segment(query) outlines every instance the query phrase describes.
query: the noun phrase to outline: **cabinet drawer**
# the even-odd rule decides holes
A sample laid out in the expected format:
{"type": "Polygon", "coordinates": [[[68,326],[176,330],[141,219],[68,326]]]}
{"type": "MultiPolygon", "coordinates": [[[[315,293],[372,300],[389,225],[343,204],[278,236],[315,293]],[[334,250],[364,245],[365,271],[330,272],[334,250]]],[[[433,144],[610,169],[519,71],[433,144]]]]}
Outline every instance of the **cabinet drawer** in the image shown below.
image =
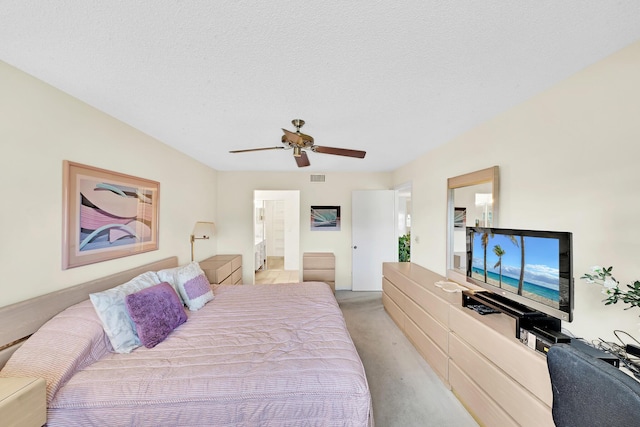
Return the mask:
{"type": "Polygon", "coordinates": [[[448,357],[446,353],[432,341],[411,319],[407,318],[405,320],[405,332],[407,336],[430,366],[440,377],[447,385],[448,382],[448,357]]]}
{"type": "Polygon", "coordinates": [[[554,426],[551,414],[551,408],[547,406],[485,358],[462,341],[455,334],[451,334],[449,342],[449,356],[460,369],[483,390],[521,426],[526,427],[554,426]]]}
{"type": "Polygon", "coordinates": [[[221,283],[222,283],[230,276],[232,271],[231,268],[231,263],[226,263],[215,270],[215,275],[217,280],[221,283]]]}
{"type": "Polygon", "coordinates": [[[414,301],[426,311],[429,313],[443,325],[447,326],[449,321],[448,319],[450,303],[444,300],[417,284],[411,282],[406,288],[406,295],[414,301]]]}
{"type": "Polygon", "coordinates": [[[549,407],[552,405],[552,393],[551,384],[545,357],[522,344],[515,337],[515,322],[504,314],[481,316],[465,308],[452,306],[450,311],[449,324],[451,331],[500,368],[549,407]],[[509,329],[509,337],[505,334],[497,331],[509,329]]]}
{"type": "Polygon", "coordinates": [[[394,301],[397,306],[402,310],[406,310],[407,301],[407,297],[395,287],[393,283],[389,282],[386,278],[383,278],[383,295],[385,294],[394,301]]]}
{"type": "Polygon", "coordinates": [[[429,314],[427,313],[414,302],[412,300],[408,300],[404,310],[406,314],[417,326],[423,332],[435,342],[444,352],[448,352],[448,340],[449,330],[437,321],[429,314]]]}
{"type": "MultiPolygon", "coordinates": [[[[450,302],[441,298],[434,293],[428,290],[422,285],[415,282],[391,267],[387,266],[384,270],[384,276],[400,290],[441,323],[446,326],[448,325],[448,309],[450,302]]],[[[452,294],[447,294],[448,297],[452,297],[452,294]]],[[[430,284],[429,286],[434,286],[430,284]]]]}
{"type": "Polygon", "coordinates": [[[319,281],[324,282],[331,281],[335,281],[335,270],[307,270],[306,268],[303,272],[303,281],[319,281]]]}
{"type": "Polygon", "coordinates": [[[405,314],[391,298],[387,294],[383,293],[382,298],[383,305],[385,309],[391,318],[398,326],[401,331],[404,331],[405,323],[405,314]]]}
{"type": "Polygon", "coordinates": [[[234,271],[241,268],[242,266],[242,256],[235,256],[231,261],[231,267],[232,271],[234,271]]]}
{"type": "Polygon", "coordinates": [[[232,271],[230,262],[226,262],[223,264],[213,264],[209,266],[201,265],[201,267],[208,279],[210,283],[222,283],[226,278],[230,276],[232,271]]]}
{"type": "Polygon", "coordinates": [[[242,279],[242,270],[243,269],[239,268],[232,272],[231,279],[232,283],[235,284],[241,283],[242,279]]]}
{"type": "Polygon", "coordinates": [[[449,360],[449,381],[453,392],[464,404],[474,418],[482,425],[490,427],[518,427],[518,424],[485,393],[457,366],[453,360],[449,360]]]}
{"type": "Polygon", "coordinates": [[[331,270],[335,268],[335,260],[334,256],[303,256],[303,269],[318,270],[331,270]]]}
{"type": "Polygon", "coordinates": [[[383,263],[383,276],[390,282],[394,284],[397,288],[403,292],[406,292],[406,282],[410,280],[405,276],[395,269],[383,263]]]}
{"type": "Polygon", "coordinates": [[[219,283],[219,284],[224,285],[234,284],[233,279],[234,278],[230,275],[220,282],[219,283]]]}

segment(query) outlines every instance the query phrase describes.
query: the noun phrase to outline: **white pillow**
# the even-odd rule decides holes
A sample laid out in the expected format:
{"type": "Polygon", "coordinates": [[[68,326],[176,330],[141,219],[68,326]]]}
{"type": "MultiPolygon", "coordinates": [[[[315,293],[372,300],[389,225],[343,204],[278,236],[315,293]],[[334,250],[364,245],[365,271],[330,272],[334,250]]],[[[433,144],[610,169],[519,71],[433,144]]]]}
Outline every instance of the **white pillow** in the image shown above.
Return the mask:
{"type": "Polygon", "coordinates": [[[209,301],[213,299],[214,295],[211,289],[209,281],[197,262],[192,262],[184,266],[157,271],[159,279],[172,285],[176,290],[184,302],[191,311],[196,311],[201,308],[209,301]]]}
{"type": "Polygon", "coordinates": [[[134,323],[127,312],[125,299],[127,295],[132,294],[141,290],[161,283],[156,272],[146,272],[121,285],[115,287],[102,292],[90,294],[91,301],[103,325],[103,328],[108,337],[115,352],[120,353],[129,353],[134,349],[141,346],[141,342],[136,332],[136,328],[134,323]]]}

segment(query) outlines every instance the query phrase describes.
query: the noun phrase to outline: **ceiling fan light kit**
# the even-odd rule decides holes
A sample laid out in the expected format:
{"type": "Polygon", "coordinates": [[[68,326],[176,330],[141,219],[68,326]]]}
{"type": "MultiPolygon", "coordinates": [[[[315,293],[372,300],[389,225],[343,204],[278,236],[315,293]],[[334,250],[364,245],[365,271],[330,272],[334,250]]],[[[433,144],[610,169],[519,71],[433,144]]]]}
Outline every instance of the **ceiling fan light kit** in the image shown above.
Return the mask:
{"type": "Polygon", "coordinates": [[[293,119],[292,123],[296,129],[295,133],[282,128],[284,134],[281,139],[284,146],[236,150],[230,151],[230,153],[239,153],[255,151],[260,151],[278,149],[292,149],[294,159],[298,167],[305,167],[311,165],[305,150],[308,150],[317,153],[336,155],[357,158],[364,158],[366,154],[365,151],[349,149],[321,146],[315,146],[313,137],[300,132],[300,128],[306,123],[301,119],[293,119]]]}

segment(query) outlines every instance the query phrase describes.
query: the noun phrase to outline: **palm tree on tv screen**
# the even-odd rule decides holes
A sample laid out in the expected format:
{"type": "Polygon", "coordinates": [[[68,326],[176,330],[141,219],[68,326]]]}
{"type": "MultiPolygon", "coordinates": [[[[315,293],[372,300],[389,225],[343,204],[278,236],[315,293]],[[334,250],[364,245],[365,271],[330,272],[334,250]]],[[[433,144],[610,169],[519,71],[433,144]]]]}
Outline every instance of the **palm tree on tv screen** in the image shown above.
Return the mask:
{"type": "Polygon", "coordinates": [[[498,256],[498,260],[494,266],[494,268],[499,267],[499,286],[501,289],[502,281],[502,257],[506,252],[502,249],[500,245],[495,245],[493,249],[494,255],[498,256]]]}
{"type": "Polygon", "coordinates": [[[521,265],[519,281],[518,288],[518,295],[522,295],[523,291],[524,280],[525,262],[525,247],[524,236],[521,235],[520,238],[521,260],[521,265]]]}
{"type": "Polygon", "coordinates": [[[481,244],[483,248],[483,260],[484,278],[484,282],[488,284],[487,277],[487,249],[490,237],[494,237],[492,232],[484,231],[481,237],[481,244]]]}
{"type": "Polygon", "coordinates": [[[515,246],[520,248],[521,252],[521,264],[517,295],[522,295],[524,282],[525,260],[525,251],[524,236],[520,235],[520,244],[514,235],[509,235],[509,238],[515,246]]]}

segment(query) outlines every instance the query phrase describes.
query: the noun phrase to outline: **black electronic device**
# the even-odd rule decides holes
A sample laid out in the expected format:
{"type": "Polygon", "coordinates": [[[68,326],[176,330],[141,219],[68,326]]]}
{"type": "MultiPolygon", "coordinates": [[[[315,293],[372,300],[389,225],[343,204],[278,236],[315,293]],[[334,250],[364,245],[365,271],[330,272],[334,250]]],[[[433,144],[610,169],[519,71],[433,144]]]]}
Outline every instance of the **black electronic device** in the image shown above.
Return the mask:
{"type": "MultiPolygon", "coordinates": [[[[514,317],[524,319],[542,319],[544,324],[540,328],[560,331],[560,320],[572,321],[573,298],[572,234],[568,232],[543,231],[478,227],[467,227],[467,281],[483,288],[490,292],[480,294],[481,303],[501,310],[514,317]],[[557,319],[555,323],[551,320],[546,318],[557,319]]],[[[530,329],[536,325],[538,321],[532,323],[518,326],[530,329]]]]}
{"type": "Polygon", "coordinates": [[[551,346],[558,343],[570,343],[572,338],[558,331],[541,328],[537,326],[535,326],[531,329],[520,328],[519,332],[517,336],[521,342],[533,350],[536,350],[546,354],[551,346]]]}
{"type": "Polygon", "coordinates": [[[570,343],[571,346],[593,357],[604,361],[614,366],[619,368],[620,362],[619,358],[616,356],[591,346],[577,339],[572,339],[570,343]]]}
{"type": "Polygon", "coordinates": [[[638,345],[632,344],[626,344],[626,345],[625,349],[628,354],[633,356],[640,357],[640,348],[638,345]]]}
{"type": "Polygon", "coordinates": [[[470,304],[464,305],[468,308],[473,310],[479,314],[482,315],[500,313],[502,312],[500,311],[490,307],[483,304],[475,303],[477,304],[470,304]]]}
{"type": "Polygon", "coordinates": [[[543,338],[549,342],[554,344],[559,343],[567,343],[571,342],[571,338],[568,336],[558,331],[551,329],[542,328],[538,326],[534,326],[532,332],[537,335],[543,338]]]}

